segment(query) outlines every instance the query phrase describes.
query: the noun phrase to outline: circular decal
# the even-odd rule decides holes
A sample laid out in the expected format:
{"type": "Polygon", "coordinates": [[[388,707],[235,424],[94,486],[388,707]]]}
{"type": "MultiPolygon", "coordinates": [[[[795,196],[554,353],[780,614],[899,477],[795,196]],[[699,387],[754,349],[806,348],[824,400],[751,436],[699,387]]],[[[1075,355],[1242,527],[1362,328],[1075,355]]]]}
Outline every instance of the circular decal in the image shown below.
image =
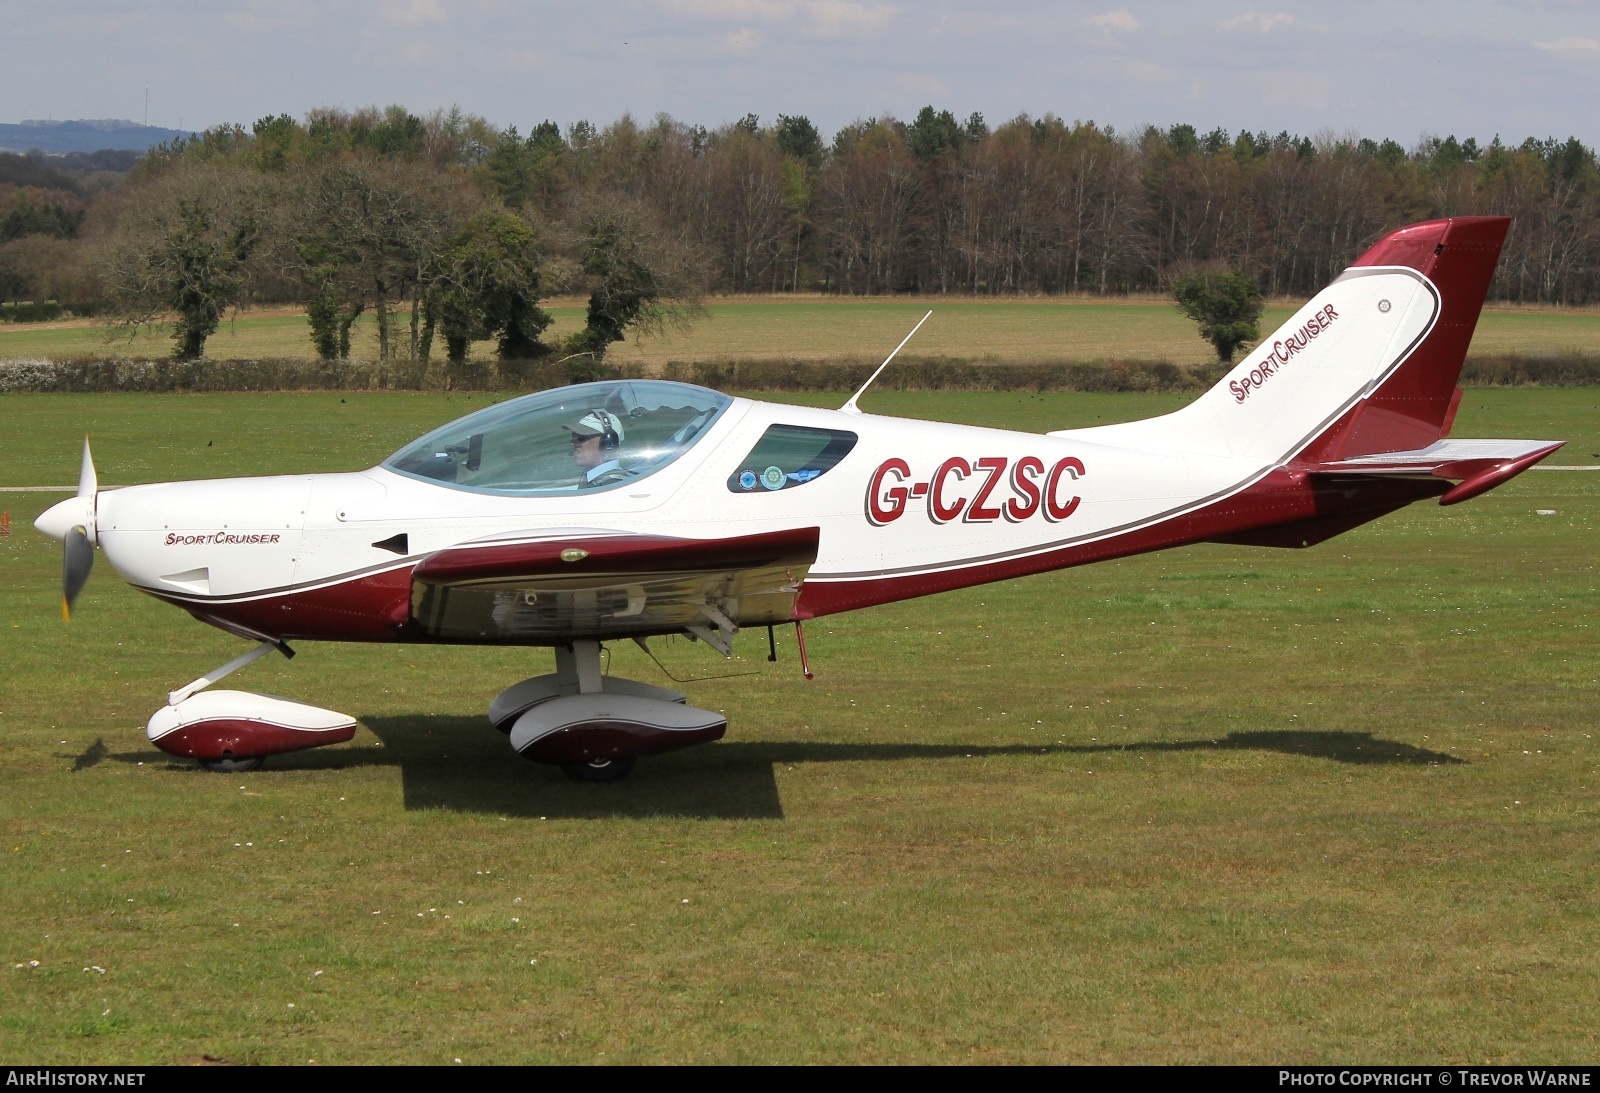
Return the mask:
{"type": "Polygon", "coordinates": [[[1378,304],[1378,310],[1382,313],[1388,313],[1391,309],[1391,305],[1390,301],[1386,299],[1381,299],[1378,304]]]}
{"type": "Polygon", "coordinates": [[[786,476],[782,469],[776,466],[770,466],[763,471],[761,478],[761,483],[767,490],[779,490],[786,484],[786,476]]]}
{"type": "Polygon", "coordinates": [[[746,490],[753,490],[757,484],[757,477],[753,471],[748,469],[741,472],[738,479],[740,486],[746,490]]]}

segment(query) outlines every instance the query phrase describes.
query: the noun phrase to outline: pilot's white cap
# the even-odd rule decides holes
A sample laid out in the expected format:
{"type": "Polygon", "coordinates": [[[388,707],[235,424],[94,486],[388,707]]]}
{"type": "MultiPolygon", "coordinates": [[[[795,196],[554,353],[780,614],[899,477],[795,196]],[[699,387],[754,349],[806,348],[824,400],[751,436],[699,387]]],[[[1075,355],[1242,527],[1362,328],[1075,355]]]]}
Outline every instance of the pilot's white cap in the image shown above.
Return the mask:
{"type": "Polygon", "coordinates": [[[615,415],[603,410],[595,410],[586,414],[575,422],[566,424],[563,427],[576,436],[585,438],[593,436],[603,436],[608,430],[615,434],[617,441],[621,441],[624,435],[624,429],[615,415]]]}

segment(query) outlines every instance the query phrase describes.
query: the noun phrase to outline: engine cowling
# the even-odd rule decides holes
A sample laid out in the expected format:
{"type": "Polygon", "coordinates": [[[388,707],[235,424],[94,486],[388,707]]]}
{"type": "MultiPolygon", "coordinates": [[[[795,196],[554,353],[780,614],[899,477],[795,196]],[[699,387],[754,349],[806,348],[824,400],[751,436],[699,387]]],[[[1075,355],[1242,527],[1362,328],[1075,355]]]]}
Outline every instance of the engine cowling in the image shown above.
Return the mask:
{"type": "Polygon", "coordinates": [[[146,734],[155,745],[167,754],[206,761],[250,759],[348,741],[354,737],[357,722],[348,715],[277,697],[230,690],[206,690],[157,711],[149,720],[146,734]]]}

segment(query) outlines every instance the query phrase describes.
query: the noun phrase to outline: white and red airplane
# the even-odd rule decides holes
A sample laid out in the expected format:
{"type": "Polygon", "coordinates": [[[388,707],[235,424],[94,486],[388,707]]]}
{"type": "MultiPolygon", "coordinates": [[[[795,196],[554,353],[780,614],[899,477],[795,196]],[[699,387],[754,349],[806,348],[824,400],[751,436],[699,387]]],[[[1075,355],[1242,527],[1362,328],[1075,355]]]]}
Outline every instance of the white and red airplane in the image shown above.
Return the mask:
{"type": "Polygon", "coordinates": [[[851,400],[838,412],[765,403],[677,383],[631,379],[585,384],[507,400],[439,428],[368,471],[144,485],[99,492],[86,443],[79,493],[41,515],[35,527],[65,544],[64,610],[82,588],[97,544],[128,583],[258,646],[174,693],[148,724],[157,747],[224,771],[252,768],[266,755],[351,739],[353,718],[284,699],[205,687],[290,640],[517,644],[554,647],[557,672],[519,682],[492,700],[489,715],[519,753],[591,781],[624,777],[637,757],[722,737],[724,717],[686,705],[683,694],[601,673],[602,642],[688,633],[726,654],[739,629],[794,623],[804,667],[803,621],[827,614],[1200,541],[1304,548],[1425,497],[1450,505],[1487,491],[1552,453],[1562,442],[1447,439],[1461,394],[1457,379],[1510,221],[1480,216],[1419,223],[1387,235],[1194,403],[1160,418],[1042,435],[867,415],[851,400]]]}

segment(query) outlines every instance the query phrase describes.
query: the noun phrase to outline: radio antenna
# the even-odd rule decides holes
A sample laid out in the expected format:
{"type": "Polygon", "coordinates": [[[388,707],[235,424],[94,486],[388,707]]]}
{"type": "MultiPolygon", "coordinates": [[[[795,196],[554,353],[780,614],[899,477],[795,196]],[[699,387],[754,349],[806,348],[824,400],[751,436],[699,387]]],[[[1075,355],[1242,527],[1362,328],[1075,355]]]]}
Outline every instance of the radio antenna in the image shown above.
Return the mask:
{"type": "Polygon", "coordinates": [[[862,413],[857,404],[857,400],[870,386],[916,332],[932,313],[931,308],[863,384],[839,410],[857,415],[862,413]]]}

